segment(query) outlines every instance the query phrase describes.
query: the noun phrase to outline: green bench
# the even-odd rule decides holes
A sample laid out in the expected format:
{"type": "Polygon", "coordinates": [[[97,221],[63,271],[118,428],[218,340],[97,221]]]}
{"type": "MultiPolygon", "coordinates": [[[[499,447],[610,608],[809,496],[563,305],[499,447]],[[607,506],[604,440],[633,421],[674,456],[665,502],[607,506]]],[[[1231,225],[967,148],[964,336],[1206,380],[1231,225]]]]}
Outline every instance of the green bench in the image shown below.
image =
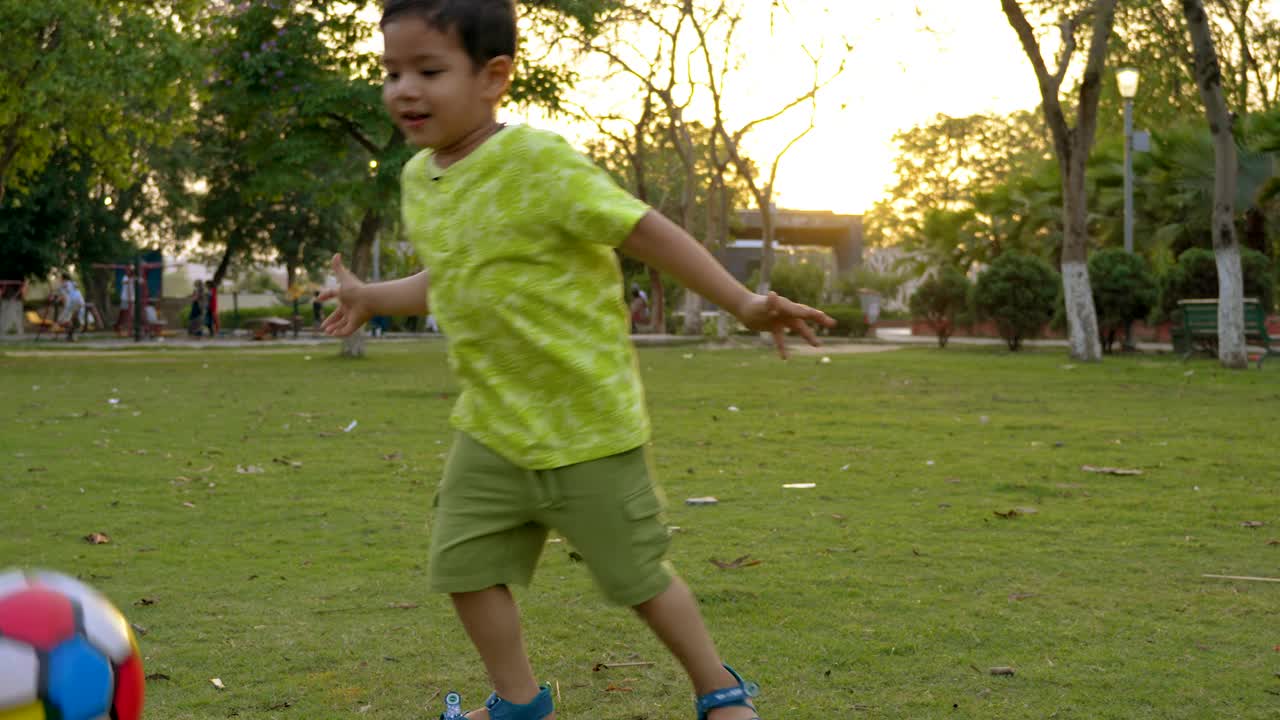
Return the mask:
{"type": "MultiPolygon", "coordinates": [[[[1198,350],[1216,355],[1218,342],[1218,300],[1213,299],[1180,300],[1178,304],[1182,319],[1181,326],[1175,326],[1174,349],[1182,353],[1184,361],[1198,350]]],[[[1271,348],[1271,343],[1266,324],[1266,313],[1257,299],[1247,297],[1244,301],[1244,321],[1246,344],[1263,348],[1258,360],[1259,369],[1266,357],[1280,354],[1271,348]]]]}

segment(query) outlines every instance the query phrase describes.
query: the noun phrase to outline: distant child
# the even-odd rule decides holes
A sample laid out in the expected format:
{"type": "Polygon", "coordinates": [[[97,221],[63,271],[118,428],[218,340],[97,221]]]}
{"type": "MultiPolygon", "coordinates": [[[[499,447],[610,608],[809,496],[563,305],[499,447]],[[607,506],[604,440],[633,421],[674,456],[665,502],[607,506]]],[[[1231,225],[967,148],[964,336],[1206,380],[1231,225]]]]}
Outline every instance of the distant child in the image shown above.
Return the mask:
{"type": "Polygon", "coordinates": [[[387,0],[383,16],[386,107],[411,144],[425,149],[404,166],[402,184],[405,231],[430,271],[390,282],[363,284],[334,257],[333,268],[341,286],[324,294],[340,303],[322,326],[329,335],[348,336],[376,315],[410,316],[433,312],[448,335],[450,363],[462,389],[450,419],[457,432],[436,498],[429,558],[429,588],[448,594],[495,687],[484,707],[467,714],[473,720],[538,720],[555,717],[550,691],[537,685],[524,645],[517,607],[508,586],[529,584],[550,528],[573,544],[609,601],[634,608],[683,666],[695,689],[698,719],[743,720],[757,717],[749,699],[757,690],[722,663],[688,587],[663,560],[669,541],[649,457],[650,425],[633,347],[616,248],[679,279],[685,286],[735,314],[748,329],[771,332],[781,353],[788,329],[817,342],[809,323],[833,324],[825,314],[775,295],[755,295],[742,286],[684,231],[627,193],[556,134],[497,122],[496,111],[510,85],[516,49],[516,15],[511,0],[387,0]]]}
{"type": "Polygon", "coordinates": [[[212,279],[206,282],[205,319],[205,325],[211,338],[216,338],[220,329],[220,323],[218,315],[218,296],[217,285],[212,279]]]}
{"type": "Polygon", "coordinates": [[[206,303],[205,284],[197,279],[193,286],[193,292],[191,296],[191,303],[188,318],[188,334],[192,336],[200,336],[202,324],[204,317],[204,307],[206,303]]]}
{"type": "Polygon", "coordinates": [[[135,300],[135,286],[132,268],[126,268],[121,278],[119,293],[120,309],[114,329],[118,335],[125,335],[131,330],[133,318],[133,304],[135,300]]]}
{"type": "Polygon", "coordinates": [[[69,273],[63,272],[61,276],[61,285],[59,289],[63,305],[59,318],[59,323],[65,327],[67,332],[66,337],[67,342],[74,342],[76,330],[80,328],[84,322],[85,308],[85,303],[81,292],[69,273]]]}

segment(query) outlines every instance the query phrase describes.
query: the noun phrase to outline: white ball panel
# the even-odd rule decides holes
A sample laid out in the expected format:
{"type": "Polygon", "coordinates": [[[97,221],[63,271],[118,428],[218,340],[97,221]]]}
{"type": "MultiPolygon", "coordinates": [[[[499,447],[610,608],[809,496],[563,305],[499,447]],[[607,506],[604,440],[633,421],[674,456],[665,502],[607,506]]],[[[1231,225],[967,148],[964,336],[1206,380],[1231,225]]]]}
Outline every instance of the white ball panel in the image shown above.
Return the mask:
{"type": "Polygon", "coordinates": [[[0,597],[25,588],[29,584],[23,571],[19,570],[8,570],[0,574],[0,597]]]}
{"type": "Polygon", "coordinates": [[[0,680],[0,710],[29,704],[37,700],[39,669],[39,659],[34,649],[27,645],[0,638],[0,680]]]}

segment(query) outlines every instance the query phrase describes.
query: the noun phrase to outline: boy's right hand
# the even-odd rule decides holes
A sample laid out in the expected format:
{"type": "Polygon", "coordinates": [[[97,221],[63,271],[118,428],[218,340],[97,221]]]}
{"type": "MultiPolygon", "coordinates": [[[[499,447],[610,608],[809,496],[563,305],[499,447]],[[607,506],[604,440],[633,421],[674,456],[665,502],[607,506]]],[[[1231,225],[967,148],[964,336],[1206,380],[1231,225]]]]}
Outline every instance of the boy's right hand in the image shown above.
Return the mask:
{"type": "Polygon", "coordinates": [[[336,298],[339,304],[337,309],[324,319],[320,329],[328,336],[345,337],[357,331],[374,315],[364,291],[365,283],[343,265],[340,254],[334,254],[332,261],[332,270],[339,282],[339,287],[327,289],[321,293],[318,299],[321,302],[336,298]]]}

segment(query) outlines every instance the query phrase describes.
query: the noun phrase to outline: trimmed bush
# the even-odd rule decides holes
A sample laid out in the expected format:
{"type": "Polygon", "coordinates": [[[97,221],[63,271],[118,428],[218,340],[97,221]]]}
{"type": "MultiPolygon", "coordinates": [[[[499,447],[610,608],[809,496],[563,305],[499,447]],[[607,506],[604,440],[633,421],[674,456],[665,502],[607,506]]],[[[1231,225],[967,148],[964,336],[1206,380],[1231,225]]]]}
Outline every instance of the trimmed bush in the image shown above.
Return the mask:
{"type": "Polygon", "coordinates": [[[821,309],[836,321],[837,325],[826,332],[832,336],[863,338],[868,334],[868,326],[864,318],[860,305],[854,304],[844,304],[825,307],[821,309]]]}
{"type": "MultiPolygon", "coordinates": [[[[1160,308],[1165,317],[1171,317],[1179,300],[1204,298],[1216,300],[1219,296],[1216,259],[1213,251],[1205,248],[1192,248],[1183,252],[1178,259],[1178,263],[1167,272],[1161,280],[1160,299],[1160,308]]],[[[1275,293],[1275,282],[1271,263],[1263,254],[1249,248],[1241,248],[1241,262],[1244,279],[1244,296],[1258,298],[1268,313],[1274,309],[1275,293]]]]}
{"type": "Polygon", "coordinates": [[[1006,252],[995,260],[978,278],[975,290],[975,307],[982,316],[993,320],[1011,352],[1020,350],[1024,339],[1036,336],[1053,316],[1059,281],[1058,275],[1044,260],[1014,252],[1006,252]]]}
{"type": "Polygon", "coordinates": [[[925,320],[936,333],[939,348],[945,348],[959,318],[967,313],[972,284],[966,276],[954,267],[944,267],[922,283],[911,297],[909,303],[912,315],[925,320]]]}
{"type": "Polygon", "coordinates": [[[1143,258],[1119,248],[1108,248],[1095,253],[1089,258],[1088,267],[1091,287],[1098,318],[1100,339],[1105,352],[1111,352],[1114,342],[1130,323],[1147,317],[1156,305],[1159,293],[1156,281],[1143,258]]]}
{"type": "MultiPolygon", "coordinates": [[[[821,302],[826,282],[826,271],[818,264],[781,261],[776,262],[771,273],[770,284],[771,290],[793,301],[815,307],[821,302]]],[[[756,271],[750,279],[748,286],[753,289],[758,286],[760,272],[756,271]]]]}

